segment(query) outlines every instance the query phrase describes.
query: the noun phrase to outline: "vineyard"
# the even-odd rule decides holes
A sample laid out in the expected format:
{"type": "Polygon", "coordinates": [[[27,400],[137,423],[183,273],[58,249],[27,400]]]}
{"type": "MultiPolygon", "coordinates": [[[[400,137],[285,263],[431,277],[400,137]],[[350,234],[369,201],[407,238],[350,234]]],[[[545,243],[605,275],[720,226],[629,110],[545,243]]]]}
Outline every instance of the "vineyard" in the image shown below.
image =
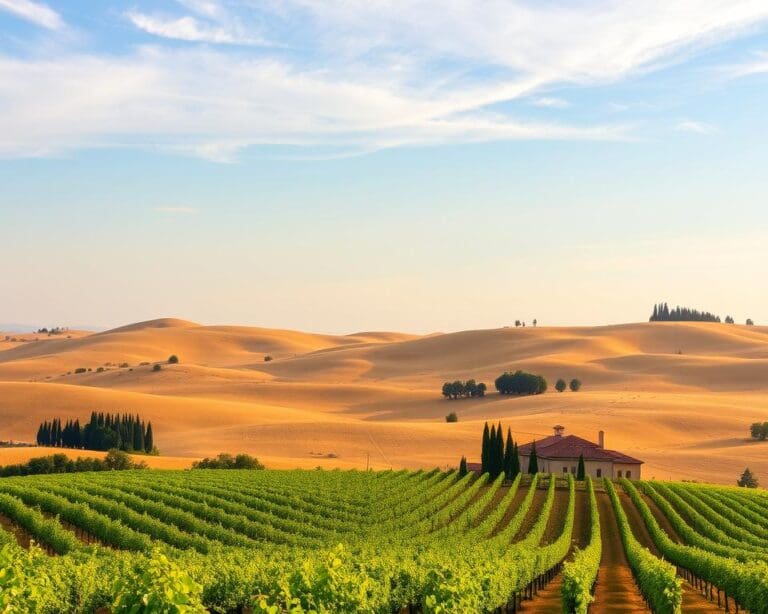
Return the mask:
{"type": "Polygon", "coordinates": [[[738,611],[768,614],[768,495],[764,492],[695,484],[620,481],[576,482],[569,476],[520,476],[513,482],[435,470],[412,472],[195,470],[191,471],[130,471],[34,476],[0,479],[0,542],[0,611],[45,612],[519,612],[655,611],[660,613],[738,611]]]}

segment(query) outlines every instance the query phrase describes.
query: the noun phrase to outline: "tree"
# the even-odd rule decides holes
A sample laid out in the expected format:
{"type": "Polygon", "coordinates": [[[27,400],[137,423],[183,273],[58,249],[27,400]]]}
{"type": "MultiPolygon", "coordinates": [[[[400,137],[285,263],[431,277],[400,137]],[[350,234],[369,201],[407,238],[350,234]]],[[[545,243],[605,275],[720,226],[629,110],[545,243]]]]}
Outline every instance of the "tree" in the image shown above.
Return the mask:
{"type": "Polygon", "coordinates": [[[536,327],[537,325],[537,319],[534,318],[532,324],[533,322],[533,326],[536,327]]]}
{"type": "Polygon", "coordinates": [[[579,481],[585,481],[585,470],[584,459],[583,454],[580,454],[578,462],[577,475],[576,479],[579,481]]]}
{"type": "Polygon", "coordinates": [[[264,362],[269,362],[273,360],[273,357],[270,355],[265,355],[263,359],[264,362]]]}
{"type": "Polygon", "coordinates": [[[496,432],[496,440],[494,448],[495,457],[494,466],[494,477],[496,477],[504,471],[504,439],[501,422],[499,422],[496,432]]]}
{"type": "Polygon", "coordinates": [[[758,488],[758,481],[749,468],[745,468],[745,469],[737,483],[738,487],[753,488],[758,488]]]}
{"type": "Polygon", "coordinates": [[[511,479],[515,479],[519,475],[521,471],[521,464],[519,454],[518,446],[516,442],[515,442],[513,447],[512,464],[511,479]]]}
{"type": "Polygon", "coordinates": [[[158,363],[153,366],[152,371],[157,372],[161,371],[162,369],[161,365],[158,363]]]}
{"type": "Polygon", "coordinates": [[[747,318],[746,323],[747,326],[754,326],[754,322],[751,318],[747,318]]]}
{"type": "Polygon", "coordinates": [[[532,475],[537,474],[539,470],[538,465],[538,461],[536,449],[535,440],[532,444],[530,457],[529,462],[528,473],[532,475]]]}
{"type": "Polygon", "coordinates": [[[565,379],[559,378],[556,383],[555,385],[555,389],[559,392],[564,392],[567,386],[565,379]]]}
{"type": "Polygon", "coordinates": [[[512,480],[514,445],[511,432],[511,428],[508,428],[505,449],[504,451],[503,468],[506,480],[512,480]]]}
{"type": "Polygon", "coordinates": [[[445,382],[442,387],[442,395],[448,399],[451,399],[453,394],[453,390],[452,383],[450,382],[445,382]]]}
{"type": "Polygon", "coordinates": [[[751,425],[750,430],[752,438],[762,441],[766,440],[768,437],[768,422],[761,423],[757,422],[751,425]]]}
{"type": "Polygon", "coordinates": [[[486,383],[481,382],[477,384],[477,396],[480,397],[484,397],[487,389],[486,383]]]}
{"type": "Polygon", "coordinates": [[[569,384],[570,390],[574,392],[578,392],[582,386],[582,382],[577,378],[573,378],[570,382],[569,384]]]}
{"type": "Polygon", "coordinates": [[[547,390],[547,383],[543,376],[524,372],[518,369],[515,373],[507,372],[498,377],[495,381],[495,386],[500,394],[528,395],[535,394],[541,394],[547,390]]]}
{"type": "Polygon", "coordinates": [[[496,426],[492,424],[489,436],[488,451],[488,465],[486,471],[493,477],[495,471],[496,453],[496,426]]]}
{"type": "Polygon", "coordinates": [[[148,454],[152,453],[154,449],[153,434],[152,426],[151,421],[147,423],[147,427],[146,431],[144,435],[144,451],[148,454]]]}
{"type": "Polygon", "coordinates": [[[177,355],[171,355],[168,359],[168,364],[177,364],[179,363],[179,359],[177,355]]]}
{"type": "Polygon", "coordinates": [[[733,318],[729,315],[727,315],[725,319],[725,323],[728,324],[734,324],[735,322],[733,318]]]}
{"type": "Polygon", "coordinates": [[[451,412],[445,416],[445,421],[448,423],[453,423],[458,422],[458,418],[456,413],[455,412],[451,412]]]}
{"type": "Polygon", "coordinates": [[[459,468],[459,478],[466,476],[468,472],[466,456],[462,456],[460,461],[459,468]]]}
{"type": "Polygon", "coordinates": [[[514,323],[515,327],[519,327],[521,326],[521,322],[518,318],[514,323]]]}
{"type": "Polygon", "coordinates": [[[484,473],[488,472],[489,468],[489,451],[490,433],[487,421],[484,426],[482,440],[481,463],[481,472],[484,473]]]}

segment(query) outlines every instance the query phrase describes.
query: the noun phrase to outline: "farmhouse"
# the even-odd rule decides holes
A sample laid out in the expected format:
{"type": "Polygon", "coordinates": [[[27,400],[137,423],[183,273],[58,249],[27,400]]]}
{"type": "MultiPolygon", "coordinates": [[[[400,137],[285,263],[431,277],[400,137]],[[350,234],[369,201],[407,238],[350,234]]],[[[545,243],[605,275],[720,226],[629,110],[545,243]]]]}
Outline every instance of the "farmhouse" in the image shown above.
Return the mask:
{"type": "Polygon", "coordinates": [[[554,434],[541,440],[519,446],[519,452],[522,470],[527,473],[532,449],[535,443],[539,471],[546,473],[569,473],[576,474],[580,455],[584,456],[585,474],[597,479],[602,477],[640,479],[642,461],[636,459],[616,451],[605,449],[604,442],[605,438],[604,431],[599,431],[597,444],[573,435],[563,435],[564,426],[558,425],[554,427],[554,434]]]}

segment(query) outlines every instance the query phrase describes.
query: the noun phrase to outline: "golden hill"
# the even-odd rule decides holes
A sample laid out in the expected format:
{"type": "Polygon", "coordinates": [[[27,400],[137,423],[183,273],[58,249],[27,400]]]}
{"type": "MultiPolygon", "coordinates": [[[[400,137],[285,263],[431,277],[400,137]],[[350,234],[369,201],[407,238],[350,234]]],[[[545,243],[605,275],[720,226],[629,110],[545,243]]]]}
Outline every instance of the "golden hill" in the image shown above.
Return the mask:
{"type": "Polygon", "coordinates": [[[164,319],[139,323],[96,334],[77,332],[63,336],[16,335],[17,343],[0,340],[0,439],[33,440],[38,422],[55,415],[86,418],[92,410],[137,412],[151,419],[163,454],[184,459],[225,451],[254,453],[272,466],[316,466],[372,467],[455,465],[461,453],[475,459],[483,421],[502,421],[523,441],[549,434],[551,425],[562,422],[569,431],[592,439],[600,428],[607,432],[608,445],[645,460],[644,475],[732,482],[747,464],[768,482],[768,445],[747,440],[750,422],[768,420],[768,328],[705,323],[650,323],[597,327],[510,328],[418,336],[376,332],[339,336],[237,326],[203,326],[183,320],[164,319]],[[519,368],[544,374],[552,385],[557,377],[579,377],[585,384],[581,393],[549,392],[538,397],[508,398],[491,393],[487,398],[446,401],[439,396],[442,381],[472,377],[489,385],[502,371],[519,368]],[[175,353],[181,362],[153,373],[151,363],[164,362],[175,353]],[[459,413],[460,423],[446,424],[443,416],[451,410],[459,413]],[[76,368],[91,369],[75,375],[76,368]]]}

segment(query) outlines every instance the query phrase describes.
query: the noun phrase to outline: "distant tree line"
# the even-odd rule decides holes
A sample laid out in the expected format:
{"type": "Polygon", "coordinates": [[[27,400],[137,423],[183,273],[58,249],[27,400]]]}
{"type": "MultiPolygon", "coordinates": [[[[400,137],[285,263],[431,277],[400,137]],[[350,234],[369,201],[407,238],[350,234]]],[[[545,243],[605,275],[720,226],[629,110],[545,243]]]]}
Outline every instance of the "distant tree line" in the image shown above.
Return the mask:
{"type": "Polygon", "coordinates": [[[97,450],[117,449],[128,452],[141,453],[156,453],[151,422],[144,422],[139,415],[99,413],[92,412],[90,420],[85,426],[81,426],[79,420],[67,420],[63,427],[60,417],[40,424],[37,434],[37,444],[43,446],[97,450]]]}
{"type": "Polygon", "coordinates": [[[750,431],[752,438],[762,441],[765,441],[768,437],[768,421],[762,423],[758,422],[751,424],[750,431]]]}
{"type": "Polygon", "coordinates": [[[234,457],[230,454],[224,453],[220,453],[216,458],[205,458],[199,461],[193,462],[192,469],[248,469],[261,470],[266,467],[254,457],[247,454],[238,454],[234,457]]]}
{"type": "Polygon", "coordinates": [[[46,456],[30,458],[26,463],[8,465],[0,467],[0,477],[22,476],[44,474],[97,471],[143,469],[147,467],[144,462],[134,462],[126,452],[114,449],[107,453],[104,459],[79,457],[74,461],[62,453],[46,456]]]}
{"type": "MultiPolygon", "coordinates": [[[[652,314],[648,320],[652,322],[657,321],[686,321],[709,322],[721,322],[720,317],[712,313],[684,307],[677,306],[671,310],[666,302],[665,302],[654,305],[652,314]]],[[[733,322],[729,315],[727,319],[729,319],[733,322]]]]}
{"type": "Polygon", "coordinates": [[[542,376],[529,373],[519,370],[514,373],[507,372],[498,377],[495,381],[495,386],[500,394],[529,395],[541,394],[547,391],[547,380],[542,376]]]}
{"type": "Polygon", "coordinates": [[[489,473],[493,480],[503,473],[506,480],[514,480],[521,471],[521,467],[517,444],[513,440],[510,427],[507,429],[506,444],[501,423],[496,426],[489,427],[486,421],[482,437],[481,460],[482,473],[489,473]]]}
{"type": "Polygon", "coordinates": [[[442,387],[442,395],[448,399],[469,398],[481,397],[485,396],[487,388],[486,384],[482,382],[478,383],[473,379],[470,379],[465,382],[458,380],[451,382],[445,382],[442,387]]]}

